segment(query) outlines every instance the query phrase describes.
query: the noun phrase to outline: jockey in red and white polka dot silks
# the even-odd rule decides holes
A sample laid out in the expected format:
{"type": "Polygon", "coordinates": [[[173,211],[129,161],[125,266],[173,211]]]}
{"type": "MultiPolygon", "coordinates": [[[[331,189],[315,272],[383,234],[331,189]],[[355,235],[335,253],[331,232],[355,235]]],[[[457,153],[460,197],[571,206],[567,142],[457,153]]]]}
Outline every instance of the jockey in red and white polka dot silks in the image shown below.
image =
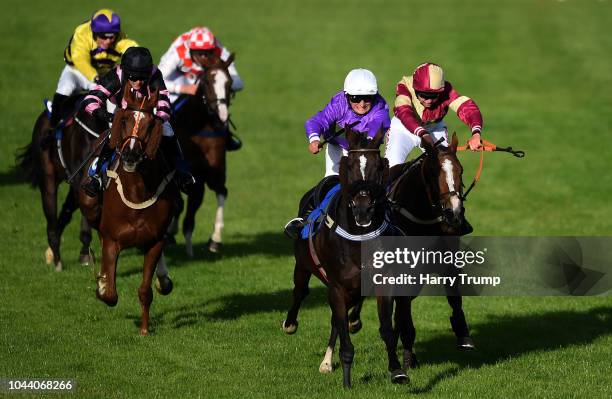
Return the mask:
{"type": "Polygon", "coordinates": [[[391,126],[387,136],[385,156],[389,161],[390,166],[403,163],[408,155],[415,146],[420,146],[422,136],[429,135],[434,142],[444,137],[443,145],[448,146],[447,128],[443,120],[450,108],[470,128],[472,135],[469,141],[469,148],[475,150],[480,144],[480,136],[483,124],[483,120],[480,110],[474,101],[468,97],[460,95],[444,77],[444,72],[440,66],[432,63],[425,63],[418,66],[412,76],[402,78],[396,88],[396,98],[394,108],[395,117],[391,120],[391,126]]]}
{"type": "MultiPolygon", "coordinates": [[[[196,83],[197,76],[203,71],[203,67],[199,63],[195,61],[192,52],[203,52],[210,51],[224,62],[228,59],[231,53],[227,50],[207,27],[196,27],[182,34],[173,42],[167,52],[162,56],[159,64],[159,68],[163,74],[166,85],[170,93],[170,98],[173,103],[180,94],[195,94],[188,90],[196,83]]],[[[234,62],[229,66],[228,71],[232,79],[232,85],[231,90],[235,92],[243,89],[243,82],[238,73],[234,62]]]]}

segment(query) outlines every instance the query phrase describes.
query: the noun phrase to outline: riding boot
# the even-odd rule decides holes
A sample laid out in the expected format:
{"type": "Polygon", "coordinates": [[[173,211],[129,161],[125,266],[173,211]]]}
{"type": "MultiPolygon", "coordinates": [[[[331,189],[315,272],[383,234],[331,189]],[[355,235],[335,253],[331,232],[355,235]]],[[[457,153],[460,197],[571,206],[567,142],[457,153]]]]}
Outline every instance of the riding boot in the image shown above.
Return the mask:
{"type": "Polygon", "coordinates": [[[242,142],[228,127],[227,133],[226,150],[229,151],[235,151],[239,150],[242,146],[242,142]]]}
{"type": "Polygon", "coordinates": [[[163,155],[170,168],[175,168],[176,170],[175,178],[180,190],[187,194],[192,185],[195,183],[195,179],[191,173],[189,165],[185,159],[179,143],[175,136],[163,136],[160,147],[163,155]]]}
{"type": "Polygon", "coordinates": [[[62,114],[62,110],[64,104],[69,97],[55,92],[52,102],[52,111],[50,117],[50,127],[48,131],[41,144],[42,147],[45,148],[51,144],[55,138],[56,131],[60,122],[62,114]]]}
{"type": "Polygon", "coordinates": [[[102,179],[101,172],[102,168],[105,163],[109,162],[114,152],[108,145],[109,144],[105,141],[99,155],[95,166],[95,170],[94,174],[90,177],[88,181],[81,186],[87,195],[93,198],[97,197],[100,193],[102,188],[102,179]]]}

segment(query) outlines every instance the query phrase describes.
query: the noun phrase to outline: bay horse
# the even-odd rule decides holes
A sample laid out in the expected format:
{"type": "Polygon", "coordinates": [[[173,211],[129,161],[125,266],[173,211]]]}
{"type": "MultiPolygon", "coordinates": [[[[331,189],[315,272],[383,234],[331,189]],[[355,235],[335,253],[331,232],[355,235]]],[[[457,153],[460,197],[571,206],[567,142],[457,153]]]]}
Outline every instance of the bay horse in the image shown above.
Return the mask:
{"type": "MultiPolygon", "coordinates": [[[[224,222],[224,207],[228,192],[226,185],[226,142],[228,138],[230,95],[232,79],[228,71],[229,65],[233,62],[234,53],[225,61],[217,59],[205,68],[198,78],[198,88],[195,95],[183,95],[174,103],[173,128],[177,135],[196,181],[189,190],[186,210],[182,229],[185,240],[187,254],[193,258],[193,248],[192,237],[195,226],[195,215],[204,200],[205,184],[216,193],[217,206],[214,223],[214,230],[208,242],[208,249],[214,253],[220,252],[224,222]]],[[[175,217],[175,223],[178,218],[178,213],[175,217]]]]}
{"type": "MultiPolygon", "coordinates": [[[[101,271],[97,279],[96,297],[110,306],[115,306],[118,300],[116,289],[116,270],[119,254],[124,249],[134,247],[140,248],[144,252],[143,275],[138,294],[141,306],[141,316],[140,335],[147,335],[149,328],[149,309],[153,299],[151,286],[153,275],[157,264],[161,260],[159,267],[164,267],[162,255],[164,236],[172,217],[173,209],[179,197],[179,192],[176,184],[170,184],[175,171],[170,170],[159,149],[162,136],[163,123],[154,116],[154,109],[157,104],[158,91],[140,99],[126,84],[123,95],[126,106],[116,110],[113,120],[109,146],[116,151],[117,158],[107,172],[108,186],[102,195],[102,199],[89,197],[82,189],[80,190],[81,208],[91,225],[98,230],[102,249],[101,271]]],[[[168,287],[160,292],[164,294],[169,293],[168,287]]]]}
{"type": "MultiPolygon", "coordinates": [[[[49,110],[45,110],[38,116],[33,129],[31,142],[19,151],[16,158],[17,167],[32,186],[39,189],[42,201],[43,211],[45,215],[48,247],[45,253],[46,264],[53,262],[56,271],[61,271],[63,266],[60,251],[61,235],[72,217],[73,212],[78,208],[78,192],[83,175],[76,172],[94,148],[95,139],[109,127],[84,112],[76,112],[82,96],[77,95],[69,98],[65,105],[61,133],[54,138],[48,136],[50,125],[49,110]],[[76,173],[69,183],[70,187],[58,217],[57,212],[58,185],[76,173]]],[[[91,261],[89,251],[91,240],[91,229],[86,219],[82,216],[80,232],[81,247],[79,260],[81,264],[88,265],[91,261]]]]}
{"type": "MultiPolygon", "coordinates": [[[[423,141],[425,154],[415,161],[394,166],[391,170],[391,175],[399,176],[393,183],[388,195],[392,210],[392,218],[394,225],[398,227],[408,236],[459,236],[462,232],[461,228],[464,222],[462,167],[456,155],[457,147],[457,137],[454,133],[449,147],[436,146],[423,141]]],[[[377,303],[381,337],[386,345],[392,382],[397,383],[404,383],[408,381],[407,370],[416,365],[416,358],[413,352],[413,346],[416,335],[411,313],[411,302],[415,297],[403,297],[377,296],[377,303]],[[398,336],[403,342],[403,365],[398,361],[397,352],[398,336]],[[395,327],[392,322],[394,302],[396,306],[394,319],[395,327]]],[[[453,310],[450,320],[452,328],[457,338],[457,346],[461,349],[473,349],[474,347],[462,307],[462,299],[458,292],[447,291],[447,300],[453,310]]]]}
{"type": "MultiPolygon", "coordinates": [[[[335,343],[336,337],[340,336],[340,357],[343,370],[343,386],[351,387],[351,367],[354,355],[354,348],[349,336],[348,310],[361,302],[361,273],[362,263],[360,247],[362,241],[373,238],[383,233],[388,225],[386,219],[387,203],[384,190],[388,176],[389,169],[387,160],[381,157],[379,149],[383,136],[382,130],[371,140],[367,140],[365,136],[346,127],[346,134],[349,145],[348,155],[341,158],[339,173],[340,190],[331,204],[319,231],[315,234],[310,234],[308,239],[296,239],[294,245],[295,264],[294,275],[293,303],[282,326],[285,333],[292,334],[296,332],[298,324],[297,317],[302,302],[309,292],[308,285],[310,278],[313,273],[328,287],[328,301],[332,312],[330,342],[335,343]]],[[[304,210],[308,208],[309,191],[300,201],[300,216],[306,216],[304,210]]],[[[328,347],[326,358],[330,358],[333,350],[328,347]]]]}

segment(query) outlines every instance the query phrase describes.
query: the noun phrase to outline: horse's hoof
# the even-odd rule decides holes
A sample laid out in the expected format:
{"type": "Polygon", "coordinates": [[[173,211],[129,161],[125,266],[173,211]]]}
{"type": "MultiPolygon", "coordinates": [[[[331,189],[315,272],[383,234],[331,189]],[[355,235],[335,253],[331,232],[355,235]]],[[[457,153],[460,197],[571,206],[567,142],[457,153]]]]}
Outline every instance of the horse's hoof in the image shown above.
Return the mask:
{"type": "Polygon", "coordinates": [[[168,275],[160,277],[158,276],[156,280],[155,287],[158,293],[162,295],[167,295],[171,293],[173,289],[173,283],[171,279],[170,279],[168,275]]]}
{"type": "Polygon", "coordinates": [[[178,244],[174,235],[166,235],[164,238],[164,242],[166,246],[172,246],[178,244]]]}
{"type": "Polygon", "coordinates": [[[476,349],[475,343],[474,343],[473,339],[469,336],[464,336],[466,337],[461,337],[457,338],[457,349],[461,350],[465,350],[467,351],[476,349]]]}
{"type": "Polygon", "coordinates": [[[392,384],[405,384],[409,382],[409,378],[407,373],[405,370],[399,369],[397,370],[391,371],[390,375],[391,379],[392,384]]]}
{"type": "Polygon", "coordinates": [[[143,329],[141,328],[139,332],[140,336],[144,336],[143,337],[148,335],[148,329],[143,329]]]}
{"type": "Polygon", "coordinates": [[[351,334],[355,334],[361,330],[362,328],[362,323],[360,319],[357,320],[353,322],[349,321],[349,331],[351,334]]]}
{"type": "Polygon", "coordinates": [[[418,367],[419,365],[416,355],[412,352],[408,355],[404,354],[404,363],[403,365],[406,370],[410,369],[414,369],[418,367]]]}
{"type": "Polygon", "coordinates": [[[45,252],[45,261],[47,265],[49,265],[53,262],[54,256],[52,249],[49,247],[48,247],[45,252]]]}
{"type": "Polygon", "coordinates": [[[319,372],[323,374],[327,374],[332,373],[333,369],[332,364],[329,362],[324,361],[320,364],[319,371],[319,372]]]}
{"type": "Polygon", "coordinates": [[[298,323],[296,319],[295,324],[286,325],[286,320],[282,322],[282,329],[286,334],[291,335],[293,334],[297,331],[298,327],[298,323]]]}
{"type": "Polygon", "coordinates": [[[209,251],[216,254],[220,253],[222,244],[221,242],[217,242],[211,239],[210,239],[208,243],[208,247],[209,251]]]}
{"type": "Polygon", "coordinates": [[[90,255],[88,254],[80,254],[79,259],[80,264],[83,266],[88,266],[92,263],[92,259],[90,255]]]}
{"type": "Polygon", "coordinates": [[[61,272],[63,270],[63,266],[61,261],[59,261],[55,266],[55,271],[57,272],[61,272]]]}

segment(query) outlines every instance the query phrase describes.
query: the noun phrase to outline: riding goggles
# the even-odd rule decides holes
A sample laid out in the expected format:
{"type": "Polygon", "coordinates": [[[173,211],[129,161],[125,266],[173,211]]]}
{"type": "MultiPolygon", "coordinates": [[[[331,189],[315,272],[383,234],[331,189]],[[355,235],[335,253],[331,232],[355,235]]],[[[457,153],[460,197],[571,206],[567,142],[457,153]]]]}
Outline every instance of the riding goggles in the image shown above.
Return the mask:
{"type": "Polygon", "coordinates": [[[374,96],[372,95],[348,95],[348,100],[352,103],[359,103],[362,101],[369,103],[373,102],[374,100],[374,96]]]}

